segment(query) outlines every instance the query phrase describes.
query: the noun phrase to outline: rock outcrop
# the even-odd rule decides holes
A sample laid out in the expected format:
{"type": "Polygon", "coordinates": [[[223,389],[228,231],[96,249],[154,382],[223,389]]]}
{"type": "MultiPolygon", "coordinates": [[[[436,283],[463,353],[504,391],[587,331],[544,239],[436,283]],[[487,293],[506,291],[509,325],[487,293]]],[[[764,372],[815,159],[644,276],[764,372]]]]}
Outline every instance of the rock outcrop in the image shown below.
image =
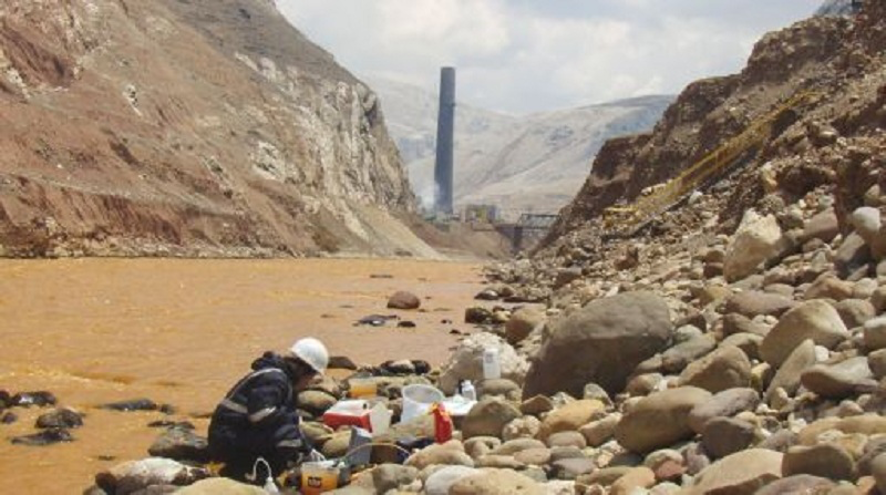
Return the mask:
{"type": "Polygon", "coordinates": [[[386,131],[379,98],[363,84],[286,22],[271,2],[256,0],[132,2],[107,0],[66,2],[13,0],[0,6],[0,148],[0,254],[11,256],[119,255],[255,256],[290,255],[343,251],[432,256],[433,252],[397,220],[413,211],[414,198],[394,144],[386,131]]]}

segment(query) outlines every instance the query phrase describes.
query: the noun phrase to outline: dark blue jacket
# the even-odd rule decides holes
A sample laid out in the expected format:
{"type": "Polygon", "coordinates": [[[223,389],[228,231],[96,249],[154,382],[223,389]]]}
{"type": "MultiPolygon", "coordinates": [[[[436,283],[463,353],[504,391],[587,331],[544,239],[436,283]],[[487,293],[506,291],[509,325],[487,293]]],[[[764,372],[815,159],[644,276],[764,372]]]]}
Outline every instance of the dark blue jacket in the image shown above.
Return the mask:
{"type": "Polygon", "coordinates": [[[211,451],[218,460],[230,460],[236,458],[279,455],[283,452],[306,452],[311,449],[303,440],[299,428],[299,417],[296,412],[293,385],[296,378],[281,356],[268,352],[252,363],[253,372],[241,379],[229,392],[215,410],[210,423],[208,438],[211,451]]]}

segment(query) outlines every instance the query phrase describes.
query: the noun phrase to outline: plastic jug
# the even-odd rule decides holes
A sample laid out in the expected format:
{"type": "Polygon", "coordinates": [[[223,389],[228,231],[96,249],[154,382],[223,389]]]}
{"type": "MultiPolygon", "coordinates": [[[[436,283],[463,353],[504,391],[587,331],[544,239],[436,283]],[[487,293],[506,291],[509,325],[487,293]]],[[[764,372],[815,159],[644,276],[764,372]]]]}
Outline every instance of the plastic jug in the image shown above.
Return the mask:
{"type": "Polygon", "coordinates": [[[501,372],[499,354],[499,350],[496,348],[486,348],[483,353],[482,360],[484,379],[488,380],[493,379],[499,379],[501,376],[501,372]]]}
{"type": "Polygon", "coordinates": [[[391,422],[392,412],[381,402],[379,402],[370,409],[370,424],[373,435],[378,435],[383,434],[388,431],[391,422]]]}
{"type": "Polygon", "coordinates": [[[467,400],[472,401],[476,401],[477,399],[476,390],[472,383],[467,380],[461,381],[460,391],[460,395],[467,400]]]}

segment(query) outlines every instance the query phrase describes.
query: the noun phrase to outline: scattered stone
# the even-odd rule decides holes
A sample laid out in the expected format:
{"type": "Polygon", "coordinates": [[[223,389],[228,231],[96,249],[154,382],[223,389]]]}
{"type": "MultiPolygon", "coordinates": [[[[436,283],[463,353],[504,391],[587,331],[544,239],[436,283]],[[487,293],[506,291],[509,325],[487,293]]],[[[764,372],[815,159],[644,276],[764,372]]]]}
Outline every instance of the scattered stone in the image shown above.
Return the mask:
{"type": "Polygon", "coordinates": [[[811,300],[803,303],[783,315],[771,331],[765,336],[760,349],[761,356],[770,364],[779,367],[797,346],[807,339],[811,339],[815,344],[833,348],[850,334],[834,307],[822,300],[811,300]]]}
{"type": "Polygon", "coordinates": [[[795,348],[779,368],[771,382],[766,393],[767,402],[772,404],[776,396],[778,390],[782,390],[786,393],[790,394],[794,394],[800,386],[801,380],[801,374],[816,363],[815,343],[811,339],[806,339],[798,345],[795,348]]]}
{"type": "Polygon", "coordinates": [[[778,317],[798,305],[790,298],[783,295],[753,290],[748,290],[733,294],[727,298],[724,304],[724,308],[725,313],[736,314],[749,318],[753,318],[759,315],[769,315],[778,317]]]}
{"type": "Polygon", "coordinates": [[[762,487],[782,477],[781,467],[783,460],[783,454],[774,451],[754,448],[742,451],[726,457],[714,463],[703,470],[695,477],[692,484],[687,491],[689,495],[720,493],[752,494],[762,487]]]}
{"type": "Polygon", "coordinates": [[[500,299],[499,293],[493,289],[487,289],[483,290],[475,295],[473,298],[479,300],[492,301],[500,299]]]}
{"type": "Polygon", "coordinates": [[[15,423],[18,419],[17,415],[11,411],[6,411],[0,418],[0,424],[10,424],[15,423]]]}
{"type": "Polygon", "coordinates": [[[72,442],[74,439],[66,428],[49,428],[40,432],[29,435],[19,436],[11,438],[11,443],[15,444],[31,446],[45,446],[63,442],[72,442]]]}
{"type": "Polygon", "coordinates": [[[451,486],[448,495],[543,495],[545,491],[536,481],[515,471],[492,469],[485,469],[476,474],[461,478],[451,486]]]}
{"type": "Polygon", "coordinates": [[[855,357],[843,361],[839,363],[830,365],[822,364],[815,365],[804,371],[801,375],[801,384],[809,390],[823,397],[834,399],[842,399],[851,395],[860,387],[871,381],[872,374],[866,357],[855,357]]]}
{"type": "Polygon", "coordinates": [[[53,411],[40,415],[36,421],[36,428],[76,428],[83,425],[83,416],[78,412],[70,408],[60,408],[53,411]]]}
{"type": "Polygon", "coordinates": [[[782,231],[774,215],[759,216],[754,210],[748,210],[727,247],[724,263],[724,277],[730,282],[742,279],[754,273],[761,265],[777,256],[784,249],[782,231]]]}
{"type": "Polygon", "coordinates": [[[838,480],[856,480],[856,467],[852,456],[844,449],[833,443],[826,443],[810,447],[802,446],[791,447],[785,455],[782,464],[782,476],[790,476],[800,474],[806,474],[838,480]]]}
{"type": "Polygon", "coordinates": [[[267,495],[266,491],[259,487],[244,484],[227,478],[219,477],[214,477],[201,480],[183,488],[176,487],[175,495],[267,495]]]}
{"type": "Polygon", "coordinates": [[[465,439],[477,436],[490,436],[501,438],[503,429],[511,421],[521,417],[520,411],[509,402],[495,397],[484,397],[471,409],[462,421],[462,434],[465,439]]]}
{"type": "Polygon", "coordinates": [[[349,357],[335,355],[337,356],[331,356],[328,364],[328,368],[331,369],[357,370],[358,368],[357,364],[352,361],[349,357]]]}
{"type": "Polygon", "coordinates": [[[159,405],[151,400],[146,398],[141,398],[110,403],[99,406],[98,408],[123,412],[142,411],[156,411],[160,409],[159,405]]]}
{"type": "Polygon", "coordinates": [[[521,390],[518,384],[511,380],[499,378],[501,379],[497,379],[483,380],[480,384],[477,390],[481,397],[488,396],[501,396],[509,399],[514,398],[519,399],[521,390]]]}
{"type": "Polygon", "coordinates": [[[405,291],[398,291],[390,297],[387,303],[387,308],[391,309],[410,310],[414,310],[419,308],[421,304],[419,297],[412,293],[405,291]]]}
{"type": "Polygon", "coordinates": [[[702,434],[707,423],[712,419],[722,417],[729,418],[743,411],[754,411],[760,402],[760,396],[756,391],[750,388],[734,388],[719,392],[690,410],[687,420],[691,429],[697,433],[702,434]]]}
{"type": "Polygon", "coordinates": [[[391,490],[396,490],[411,483],[418,475],[418,471],[415,467],[392,464],[383,464],[374,468],[371,473],[374,487],[377,493],[385,493],[391,490]]]}
{"type": "Polygon", "coordinates": [[[884,453],[881,454],[873,458],[871,462],[871,474],[874,478],[878,489],[881,494],[887,493],[885,490],[885,465],[887,465],[887,460],[884,453]]]}
{"type": "Polygon", "coordinates": [[[706,451],[714,458],[722,458],[740,451],[750,446],[755,439],[754,426],[748,422],[732,418],[716,417],[706,423],[702,436],[702,444],[706,451]]]}
{"type": "Polygon", "coordinates": [[[582,457],[572,457],[558,460],[552,460],[551,467],[553,475],[556,479],[569,480],[573,480],[582,475],[590,473],[597,469],[597,467],[593,459],[582,457]]]}
{"type": "Polygon", "coordinates": [[[835,486],[835,482],[829,479],[805,474],[799,474],[797,475],[791,475],[775,481],[755,492],[755,495],[784,495],[788,494],[795,495],[821,493],[830,493],[829,490],[835,486]]]}
{"type": "Polygon", "coordinates": [[[9,407],[29,407],[33,406],[42,407],[56,405],[57,401],[56,397],[51,392],[45,391],[36,391],[32,392],[23,392],[15,394],[9,401],[9,407]]]}
{"type": "Polygon", "coordinates": [[[424,490],[427,495],[448,495],[452,485],[464,478],[478,473],[478,469],[464,466],[445,466],[436,471],[427,478],[424,484],[424,490]]]}
{"type": "Polygon", "coordinates": [[[460,465],[470,467],[474,467],[474,460],[464,452],[464,448],[461,442],[457,440],[452,440],[443,444],[433,444],[413,454],[406,460],[405,464],[421,470],[430,465],[460,465]]]}
{"type": "Polygon", "coordinates": [[[651,488],[656,484],[656,475],[650,468],[643,466],[632,468],[626,473],[620,477],[611,485],[609,495],[629,495],[635,493],[640,490],[651,488]]]}
{"type": "Polygon", "coordinates": [[[146,489],[153,485],[164,485],[187,486],[210,476],[209,471],[201,467],[190,467],[170,459],[158,458],[148,458],[142,460],[130,461],[115,466],[96,475],[95,480],[97,486],[109,493],[130,494],[146,489]]]}
{"type": "Polygon", "coordinates": [[[728,346],[720,348],[700,359],[692,363],[681,373],[678,384],[698,387],[715,393],[732,388],[741,387],[747,387],[751,381],[751,364],[746,354],[737,348],[728,346]]]}
{"type": "Polygon", "coordinates": [[[204,463],[210,460],[210,454],[207,440],[203,437],[196,435],[191,429],[174,427],[169,429],[159,436],[148,449],[148,453],[152,456],[173,459],[179,461],[193,461],[199,463],[204,463]]]}
{"type": "Polygon", "coordinates": [[[386,315],[372,314],[363,317],[358,320],[354,325],[365,326],[370,326],[379,327],[384,326],[387,322],[391,320],[395,320],[400,319],[395,315],[386,315]]]}
{"type": "Polygon", "coordinates": [[[537,416],[552,410],[554,406],[550,398],[542,394],[538,394],[523,401],[520,406],[520,410],[523,414],[537,416]]]}
{"type": "Polygon", "coordinates": [[[691,438],[694,433],[687,422],[690,410],[710,399],[712,393],[696,387],[680,387],[652,394],[642,399],[625,413],[616,428],[615,436],[620,445],[634,452],[644,453],[661,448],[668,447],[681,440],[691,438]]]}
{"type": "Polygon", "coordinates": [[[545,321],[545,317],[543,313],[531,307],[525,307],[513,312],[505,325],[505,330],[506,340],[513,345],[525,339],[534,329],[545,321]]]}
{"type": "Polygon", "coordinates": [[[538,436],[541,428],[541,421],[533,416],[523,416],[523,417],[515,419],[505,425],[502,431],[502,439],[506,441],[521,438],[534,438],[538,436]]]}
{"type": "Polygon", "coordinates": [[[885,349],[885,341],[887,341],[887,318],[880,316],[880,317],[871,319],[865,322],[863,332],[865,347],[870,350],[885,349]]]}
{"type": "Polygon", "coordinates": [[[466,309],[464,319],[465,323],[474,324],[489,324],[494,323],[495,319],[493,313],[488,309],[481,307],[471,307],[466,309]]]}
{"type": "Polygon", "coordinates": [[[581,449],[586,447],[587,443],[585,437],[578,431],[571,430],[569,431],[563,431],[551,434],[547,438],[546,442],[549,447],[575,446],[581,449]]]}
{"type": "Polygon", "coordinates": [[[593,420],[602,418],[605,413],[605,405],[601,402],[597,400],[579,400],[558,408],[551,412],[543,419],[539,435],[540,440],[546,441],[553,434],[565,431],[576,431],[583,425],[588,423],[593,420]]]}

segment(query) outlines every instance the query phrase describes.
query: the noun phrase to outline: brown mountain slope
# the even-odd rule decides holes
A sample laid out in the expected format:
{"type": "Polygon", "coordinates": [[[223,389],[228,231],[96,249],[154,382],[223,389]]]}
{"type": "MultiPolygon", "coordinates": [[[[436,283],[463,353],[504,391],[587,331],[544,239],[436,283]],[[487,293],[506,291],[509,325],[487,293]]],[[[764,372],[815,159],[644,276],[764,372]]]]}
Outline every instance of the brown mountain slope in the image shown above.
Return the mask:
{"type": "Polygon", "coordinates": [[[415,203],[393,143],[387,134],[375,94],[289,25],[267,0],[210,0],[139,2],[128,0],[13,0],[0,5],[0,251],[8,255],[265,255],[327,251],[434,254],[426,245],[400,227],[389,213],[408,213],[415,203]]]}
{"type": "Polygon", "coordinates": [[[862,14],[854,19],[835,17],[815,17],[765,36],[758,42],[744,70],[739,74],[695,82],[685,89],[651,133],[612,140],[604,144],[583,187],[572,203],[561,211],[559,220],[544,244],[557,246],[568,235],[576,237],[579,230],[593,227],[603,210],[612,204],[633,202],[644,188],[667,181],[797,93],[810,90],[818,95],[785,118],[752,160],[746,160],[737,188],[719,192],[728,199],[719,214],[726,227],[735,226],[745,209],[769,193],[757,177],[761,166],[768,163],[779,180],[782,198],[788,204],[819,185],[836,185],[839,219],[859,205],[862,193],[874,184],[884,182],[884,3],[867,1],[862,14]]]}

